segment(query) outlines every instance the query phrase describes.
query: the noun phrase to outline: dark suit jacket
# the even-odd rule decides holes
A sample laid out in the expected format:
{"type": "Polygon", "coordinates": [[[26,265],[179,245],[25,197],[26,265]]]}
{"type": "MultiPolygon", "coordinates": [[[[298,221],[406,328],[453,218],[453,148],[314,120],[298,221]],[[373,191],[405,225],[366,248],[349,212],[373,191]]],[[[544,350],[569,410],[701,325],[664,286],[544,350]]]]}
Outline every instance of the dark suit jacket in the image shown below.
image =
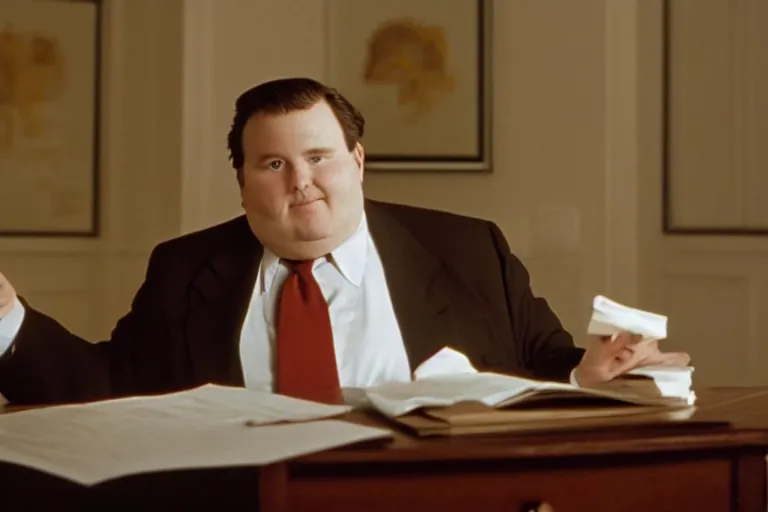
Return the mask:
{"type": "MultiPolygon", "coordinates": [[[[239,336],[263,250],[243,216],[226,223],[159,244],[151,254],[145,280],[134,298],[130,312],[118,321],[109,341],[91,344],[64,329],[58,322],[27,305],[27,314],[11,351],[0,360],[0,393],[16,404],[80,401],[137,394],[171,392],[212,382],[230,385],[243,385],[239,356],[239,336]]],[[[380,253],[391,296],[412,369],[447,344],[466,354],[475,365],[483,369],[530,375],[564,381],[583,356],[545,301],[532,295],[527,270],[511,252],[497,225],[487,221],[414,207],[367,201],[366,208],[370,232],[380,253]]]]}

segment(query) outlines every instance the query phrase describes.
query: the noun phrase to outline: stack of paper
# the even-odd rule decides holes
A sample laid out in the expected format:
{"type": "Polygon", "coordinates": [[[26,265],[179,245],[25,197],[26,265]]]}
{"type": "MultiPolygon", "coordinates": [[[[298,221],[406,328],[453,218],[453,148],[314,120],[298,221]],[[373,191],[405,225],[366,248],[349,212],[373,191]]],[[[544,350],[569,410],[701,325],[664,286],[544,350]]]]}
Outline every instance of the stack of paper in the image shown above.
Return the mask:
{"type": "Polygon", "coordinates": [[[264,465],[315,452],[363,441],[390,437],[390,431],[327,418],[348,412],[350,407],[319,404],[268,393],[253,392],[245,389],[208,385],[193,390],[163,396],[132,398],[76,405],[59,406],[0,415],[0,461],[22,465],[88,485],[127,475],[164,470],[264,465]]]}
{"type": "Polygon", "coordinates": [[[667,335],[667,317],[665,316],[633,308],[620,304],[601,295],[597,295],[593,301],[593,312],[587,330],[588,334],[610,336],[623,332],[627,332],[642,336],[644,340],[658,340],[665,339],[667,335]]]}
{"type": "Polygon", "coordinates": [[[656,394],[624,393],[620,390],[580,388],[569,384],[532,380],[504,374],[479,372],[479,373],[444,374],[404,383],[392,383],[368,389],[367,396],[372,406],[381,413],[410,428],[420,435],[453,435],[457,434],[564,429],[617,423],[627,416],[651,413],[664,413],[665,421],[687,419],[692,413],[690,398],[667,397],[656,394]]]}
{"type": "Polygon", "coordinates": [[[695,393],[692,387],[692,374],[694,370],[692,367],[680,367],[648,366],[634,369],[623,375],[600,385],[598,389],[626,394],[668,397],[687,398],[692,404],[695,400],[695,393]]]}
{"type": "Polygon", "coordinates": [[[656,424],[662,416],[665,423],[687,419],[691,414],[695,396],[690,390],[690,368],[646,368],[634,370],[626,380],[615,380],[598,389],[582,388],[568,384],[535,380],[509,375],[477,371],[463,354],[447,347],[415,370],[414,381],[391,383],[365,390],[367,401],[382,414],[410,428],[420,435],[447,435],[515,431],[527,431],[585,427],[639,421],[640,414],[659,413],[652,421],[656,424]]]}
{"type": "Polygon", "coordinates": [[[686,407],[690,405],[687,398],[665,397],[658,395],[643,396],[629,395],[603,390],[577,387],[569,384],[535,380],[509,375],[487,372],[471,373],[431,377],[409,382],[395,382],[367,389],[367,396],[372,405],[383,414],[393,418],[423,407],[445,407],[464,402],[477,402],[490,407],[501,408],[556,400],[559,404],[568,399],[574,404],[585,401],[589,403],[611,401],[615,406],[620,404],[677,407],[686,407]]]}
{"type": "MultiPolygon", "coordinates": [[[[593,312],[587,330],[589,335],[611,336],[624,332],[642,336],[643,342],[666,339],[668,318],[666,316],[630,307],[598,295],[593,299],[593,312]]],[[[693,367],[675,367],[650,366],[633,369],[626,374],[601,385],[599,388],[607,391],[649,396],[675,397],[682,398],[690,397],[690,401],[695,400],[695,394],[692,388],[692,379],[693,367]]]]}

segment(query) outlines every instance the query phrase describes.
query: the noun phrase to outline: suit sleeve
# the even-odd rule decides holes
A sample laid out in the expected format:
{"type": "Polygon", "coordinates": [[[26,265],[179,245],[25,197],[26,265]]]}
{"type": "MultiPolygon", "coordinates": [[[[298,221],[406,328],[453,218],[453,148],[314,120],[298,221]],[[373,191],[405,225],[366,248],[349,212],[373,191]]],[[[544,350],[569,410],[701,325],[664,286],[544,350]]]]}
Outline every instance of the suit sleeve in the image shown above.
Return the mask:
{"type": "Polygon", "coordinates": [[[513,330],[515,349],[518,359],[526,370],[536,377],[544,379],[568,382],[571,376],[571,371],[580,363],[584,350],[574,345],[573,338],[565,329],[545,299],[534,296],[530,283],[529,273],[521,261],[511,253],[508,243],[498,227],[494,223],[490,223],[491,233],[497,250],[500,255],[508,309],[513,330]]]}
{"type": "Polygon", "coordinates": [[[164,265],[159,245],[151,255],[144,282],[133,299],[130,311],[117,323],[108,340],[92,344],[72,333],[54,319],[34,309],[22,299],[27,312],[11,347],[0,359],[0,392],[12,404],[40,404],[89,401],[142,392],[151,387],[153,372],[152,364],[162,364],[163,356],[161,351],[152,351],[152,340],[162,339],[163,333],[158,331],[168,324],[159,320],[163,310],[158,307],[163,285],[164,265]],[[138,374],[136,362],[142,361],[142,372],[138,374]]]}

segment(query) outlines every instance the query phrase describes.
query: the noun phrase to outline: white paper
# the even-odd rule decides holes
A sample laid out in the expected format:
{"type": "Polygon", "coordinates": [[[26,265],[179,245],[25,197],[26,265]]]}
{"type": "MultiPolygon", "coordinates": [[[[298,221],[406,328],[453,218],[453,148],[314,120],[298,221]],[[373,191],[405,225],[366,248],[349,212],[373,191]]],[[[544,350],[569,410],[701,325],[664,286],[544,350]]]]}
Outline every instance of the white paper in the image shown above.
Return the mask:
{"type": "Polygon", "coordinates": [[[479,401],[491,406],[509,396],[525,391],[529,383],[522,379],[487,373],[443,375],[421,379],[416,381],[391,383],[367,389],[368,399],[376,409],[388,416],[395,417],[425,406],[437,407],[442,406],[449,406],[462,401],[479,401]]]}
{"type": "MultiPolygon", "coordinates": [[[[477,373],[477,371],[472,365],[468,358],[464,354],[449,347],[445,347],[425,361],[414,370],[412,377],[413,380],[417,380],[440,375],[467,373],[477,373]]],[[[367,388],[362,387],[358,388],[343,388],[344,403],[356,409],[369,409],[374,408],[368,397],[367,388]]]]}
{"type": "Polygon", "coordinates": [[[481,402],[491,407],[504,407],[529,400],[545,398],[553,396],[564,397],[601,397],[613,399],[626,403],[642,405],[684,405],[693,398],[688,396],[643,396],[598,389],[582,388],[564,383],[532,380],[519,377],[488,372],[481,372],[473,374],[440,375],[410,382],[390,383],[367,390],[368,399],[373,406],[382,413],[390,417],[397,417],[423,407],[445,407],[467,401],[481,402]]]}
{"type": "Polygon", "coordinates": [[[444,407],[467,401],[480,402],[492,407],[507,405],[523,400],[541,391],[567,393],[576,396],[610,396],[603,392],[581,388],[566,383],[539,381],[489,372],[481,372],[472,374],[441,375],[407,383],[392,383],[368,389],[368,398],[375,408],[384,414],[394,418],[422,407],[444,407]]]}
{"type": "Polygon", "coordinates": [[[77,405],[53,407],[0,415],[0,460],[30,467],[87,485],[131,474],[162,470],[263,465],[357,442],[391,436],[388,430],[366,427],[339,420],[326,419],[349,411],[350,407],[313,403],[273,394],[212,385],[208,385],[189,391],[155,397],[139,397],[77,405]]]}
{"type": "Polygon", "coordinates": [[[637,368],[627,373],[653,378],[661,395],[648,396],[625,391],[606,389],[584,388],[571,384],[530,379],[509,375],[490,372],[478,372],[465,355],[446,346],[414,371],[414,380],[407,382],[395,382],[363,389],[368,404],[385,415],[394,418],[424,407],[445,407],[468,401],[479,402],[492,407],[503,407],[530,400],[537,400],[555,395],[559,397],[602,397],[639,405],[663,405],[678,406],[693,405],[696,395],[690,390],[692,368],[653,366],[637,368]]]}
{"type": "Polygon", "coordinates": [[[440,375],[452,375],[466,373],[477,373],[477,371],[465,355],[449,347],[444,347],[440,351],[424,362],[414,371],[414,379],[417,380],[440,375]]]}
{"type": "Polygon", "coordinates": [[[625,306],[598,294],[593,301],[593,312],[587,330],[589,335],[610,336],[623,332],[627,332],[642,336],[644,341],[665,339],[667,335],[667,317],[665,316],[625,306]]]}
{"type": "Polygon", "coordinates": [[[636,368],[627,372],[630,375],[635,375],[648,377],[653,379],[662,396],[669,397],[680,397],[685,396],[691,392],[693,367],[647,366],[636,368]]]}

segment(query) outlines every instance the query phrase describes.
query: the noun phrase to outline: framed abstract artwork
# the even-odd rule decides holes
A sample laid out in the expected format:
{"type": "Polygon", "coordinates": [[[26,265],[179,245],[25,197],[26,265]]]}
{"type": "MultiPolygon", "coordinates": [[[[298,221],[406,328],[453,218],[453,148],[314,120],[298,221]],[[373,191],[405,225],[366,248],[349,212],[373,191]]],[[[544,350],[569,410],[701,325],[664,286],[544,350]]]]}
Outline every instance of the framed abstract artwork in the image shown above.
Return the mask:
{"type": "Polygon", "coordinates": [[[0,236],[55,236],[88,237],[97,235],[99,227],[99,126],[101,5],[99,0],[3,0],[0,12],[0,236]]]}
{"type": "Polygon", "coordinates": [[[376,170],[429,171],[487,171],[491,170],[490,19],[490,0],[389,0],[385,2],[371,2],[355,0],[327,0],[327,81],[359,108],[366,119],[366,130],[363,141],[366,152],[366,168],[376,170]]]}

